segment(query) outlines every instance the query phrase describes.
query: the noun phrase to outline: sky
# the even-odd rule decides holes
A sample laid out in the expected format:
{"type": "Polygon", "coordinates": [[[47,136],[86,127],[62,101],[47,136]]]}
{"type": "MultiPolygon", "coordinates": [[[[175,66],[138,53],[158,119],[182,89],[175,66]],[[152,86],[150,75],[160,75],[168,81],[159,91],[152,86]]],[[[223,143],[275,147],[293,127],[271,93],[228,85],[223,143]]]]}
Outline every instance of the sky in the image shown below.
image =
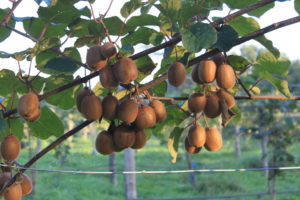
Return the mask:
{"type": "MultiPolygon", "coordinates": [[[[267,38],[272,40],[274,44],[280,51],[288,56],[292,60],[300,59],[299,49],[300,43],[299,37],[300,29],[300,23],[298,23],[272,32],[265,35],[267,38]]],[[[294,17],[298,15],[294,9],[294,1],[287,1],[285,2],[276,2],[275,8],[264,14],[261,18],[257,19],[262,27],[267,26],[275,22],[294,17]]],[[[34,43],[24,37],[14,33],[13,32],[8,39],[0,44],[0,51],[4,51],[10,53],[21,51],[29,47],[33,47],[34,43]]],[[[37,16],[36,12],[38,7],[34,0],[24,0],[15,11],[15,16],[19,17],[32,16],[37,16]]],[[[0,69],[7,68],[17,71],[18,69],[18,65],[16,61],[12,59],[0,59],[0,69]]],[[[93,6],[96,13],[104,13],[108,6],[110,0],[96,0],[93,6]]],[[[118,15],[120,9],[125,1],[115,0],[113,3],[112,8],[108,14],[108,16],[113,15],[118,15]]],[[[214,11],[211,16],[225,16],[228,12],[228,8],[226,8],[222,11],[214,11]]],[[[8,0],[1,0],[0,8],[4,8],[11,7],[11,2],[8,0]]],[[[86,48],[83,48],[79,50],[84,63],[85,60],[86,48]]],[[[26,71],[30,64],[25,61],[21,63],[22,70],[26,71]]],[[[239,53],[240,46],[239,46],[232,49],[231,52],[239,53]]],[[[24,31],[20,23],[15,27],[19,30],[24,31]]],[[[244,44],[253,44],[259,46],[259,44],[253,41],[251,41],[244,44]]],[[[155,63],[159,59],[156,54],[153,58],[155,63]]],[[[36,70],[32,70],[33,75],[39,72],[36,70]]],[[[82,70],[76,73],[82,74],[82,70]]],[[[83,3],[78,6],[83,6],[83,3]]]]}

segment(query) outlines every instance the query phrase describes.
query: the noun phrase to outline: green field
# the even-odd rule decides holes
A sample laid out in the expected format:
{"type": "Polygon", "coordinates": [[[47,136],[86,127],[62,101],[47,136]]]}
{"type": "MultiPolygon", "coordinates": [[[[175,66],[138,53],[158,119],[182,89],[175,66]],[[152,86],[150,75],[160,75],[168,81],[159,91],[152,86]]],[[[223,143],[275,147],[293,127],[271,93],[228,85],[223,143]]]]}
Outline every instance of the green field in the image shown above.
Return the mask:
{"type": "MultiPolygon", "coordinates": [[[[219,195],[226,195],[267,192],[267,181],[262,172],[227,172],[225,173],[197,173],[197,182],[195,186],[188,183],[188,174],[138,174],[137,177],[138,198],[180,198],[219,195]]],[[[23,199],[38,200],[60,200],[64,199],[71,200],[93,200],[97,199],[114,200],[124,199],[124,192],[123,175],[117,175],[118,182],[116,186],[111,185],[108,175],[71,174],[51,172],[37,172],[37,183],[35,192],[31,195],[23,199]]],[[[236,159],[233,146],[233,139],[225,139],[223,147],[219,152],[211,153],[204,150],[197,155],[193,155],[192,159],[196,169],[242,168],[247,168],[260,167],[260,146],[258,141],[253,139],[243,141],[242,156],[240,160],[236,159]]],[[[41,169],[80,170],[85,171],[108,171],[108,157],[97,154],[93,154],[93,148],[92,139],[89,138],[75,137],[72,143],[70,153],[64,166],[60,167],[60,163],[54,156],[54,152],[51,152],[38,161],[34,167],[41,169]]],[[[185,159],[185,155],[181,146],[177,163],[171,163],[171,158],[167,150],[166,145],[160,145],[158,140],[152,137],[144,149],[137,151],[136,155],[137,163],[137,170],[174,170],[187,169],[187,163],[185,159]]],[[[277,181],[277,191],[294,190],[300,189],[300,171],[286,171],[282,176],[278,176],[277,181]]],[[[300,199],[300,193],[294,194],[282,194],[277,196],[277,199],[288,200],[293,200],[300,199]]],[[[299,157],[300,145],[296,144],[289,149],[297,157],[294,166],[299,165],[299,157]]],[[[117,159],[117,171],[123,171],[123,153],[118,153],[116,157],[117,159]]],[[[19,161],[23,164],[28,158],[28,150],[25,148],[19,161]]],[[[253,199],[258,197],[242,197],[234,199],[253,199]]],[[[268,199],[267,195],[257,199],[268,199]]],[[[47,144],[44,140],[42,146],[47,144]]],[[[31,174],[28,170],[27,174],[31,174]]]]}

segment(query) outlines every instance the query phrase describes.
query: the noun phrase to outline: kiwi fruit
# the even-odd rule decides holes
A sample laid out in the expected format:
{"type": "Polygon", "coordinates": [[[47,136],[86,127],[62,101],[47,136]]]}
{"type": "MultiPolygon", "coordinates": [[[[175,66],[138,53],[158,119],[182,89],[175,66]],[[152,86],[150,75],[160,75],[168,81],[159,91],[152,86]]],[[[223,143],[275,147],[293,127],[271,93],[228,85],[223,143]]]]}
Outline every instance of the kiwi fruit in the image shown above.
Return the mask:
{"type": "Polygon", "coordinates": [[[1,154],[2,158],[6,161],[12,161],[16,160],[19,155],[20,149],[21,147],[19,139],[15,136],[11,134],[9,134],[9,135],[5,137],[1,143],[1,154]]]}
{"type": "Polygon", "coordinates": [[[210,118],[214,118],[218,117],[221,113],[221,107],[220,103],[219,98],[216,94],[212,94],[212,95],[207,97],[206,99],[206,103],[205,107],[204,112],[205,115],[210,118]]]}
{"type": "Polygon", "coordinates": [[[100,70],[99,77],[100,75],[100,81],[102,86],[107,89],[112,89],[116,88],[119,84],[118,80],[115,77],[113,72],[113,68],[111,66],[108,66],[104,67],[104,68],[100,70]]]}
{"type": "Polygon", "coordinates": [[[191,154],[195,154],[200,152],[202,148],[203,147],[197,147],[190,145],[189,140],[188,142],[188,137],[186,137],[184,142],[185,144],[185,149],[187,153],[191,154]]]}
{"type": "Polygon", "coordinates": [[[79,112],[81,112],[81,105],[82,101],[85,96],[89,96],[94,94],[92,90],[91,90],[87,87],[84,88],[78,92],[78,93],[76,97],[76,105],[79,112]]]}
{"type": "Polygon", "coordinates": [[[191,77],[194,82],[198,84],[203,84],[203,83],[199,78],[198,72],[199,68],[199,64],[195,64],[197,65],[193,65],[191,73],[191,77]]]}
{"type": "Polygon", "coordinates": [[[35,120],[39,119],[41,112],[40,108],[38,108],[32,112],[31,115],[30,115],[26,118],[24,119],[30,122],[37,121],[35,120]]]}
{"type": "Polygon", "coordinates": [[[205,61],[201,61],[198,68],[198,76],[200,81],[204,83],[210,83],[214,81],[216,77],[216,73],[217,67],[214,61],[212,60],[203,60],[205,61]]]}
{"type": "Polygon", "coordinates": [[[157,123],[160,122],[164,121],[167,117],[167,114],[165,106],[161,101],[155,100],[153,101],[151,101],[149,105],[153,108],[156,115],[156,121],[157,123]]]}
{"type": "Polygon", "coordinates": [[[218,67],[219,66],[225,63],[226,63],[226,59],[224,55],[221,53],[219,53],[211,57],[211,58],[215,63],[218,67]]]}
{"type": "Polygon", "coordinates": [[[222,136],[218,130],[214,128],[206,128],[206,137],[205,148],[209,151],[215,151],[219,150],[222,146],[222,136]]]}
{"type": "Polygon", "coordinates": [[[234,107],[235,103],[234,95],[233,97],[230,93],[223,89],[219,89],[221,90],[218,90],[217,94],[221,102],[223,99],[227,105],[227,106],[229,109],[233,107],[234,107]]]}
{"type": "Polygon", "coordinates": [[[198,147],[202,147],[204,145],[206,138],[205,130],[201,125],[197,124],[191,126],[188,132],[188,136],[187,134],[189,144],[192,146],[198,147]]]}
{"type": "Polygon", "coordinates": [[[101,46],[97,45],[90,47],[87,52],[86,58],[86,62],[89,67],[94,69],[97,70],[101,69],[106,66],[107,62],[108,59],[103,57],[101,54],[101,46]]]}
{"type": "Polygon", "coordinates": [[[113,138],[114,144],[115,144],[117,148],[121,149],[131,147],[135,142],[135,134],[136,136],[134,129],[130,126],[124,123],[116,127],[116,128],[113,133],[113,138]]]}
{"type": "Polygon", "coordinates": [[[168,76],[169,83],[173,86],[177,87],[183,85],[185,81],[186,71],[185,67],[182,63],[178,62],[176,62],[169,66],[167,74],[168,76]]]}
{"type": "Polygon", "coordinates": [[[103,111],[103,117],[109,120],[111,120],[115,119],[117,115],[118,105],[119,104],[118,99],[114,96],[110,94],[109,94],[103,99],[102,103],[103,111]]]}
{"type": "Polygon", "coordinates": [[[138,71],[137,67],[135,63],[132,59],[128,58],[122,58],[118,60],[113,67],[113,72],[116,79],[120,82],[126,84],[130,83],[132,81],[136,80],[138,76],[138,71]]]}
{"type": "Polygon", "coordinates": [[[30,177],[25,174],[20,175],[22,176],[21,188],[22,190],[22,195],[25,196],[31,193],[33,188],[32,182],[30,178],[30,177]]]}
{"type": "Polygon", "coordinates": [[[105,155],[109,155],[113,153],[114,151],[114,145],[113,141],[112,134],[106,131],[103,131],[99,133],[96,139],[95,146],[97,151],[101,154],[105,155]]]}
{"type": "Polygon", "coordinates": [[[81,105],[81,109],[82,113],[85,117],[86,119],[91,120],[98,120],[102,116],[103,110],[101,100],[97,96],[93,95],[88,95],[90,96],[85,96],[82,101],[81,105]]]}
{"type": "Polygon", "coordinates": [[[145,105],[140,105],[139,109],[138,107],[138,113],[135,122],[134,122],[136,127],[140,129],[143,129],[153,127],[156,123],[156,115],[154,110],[151,106],[145,105]]]}
{"type": "MultiPolygon", "coordinates": [[[[11,177],[11,173],[9,172],[0,172],[0,191],[4,185],[5,183],[6,185],[7,180],[8,182],[11,177]]],[[[1,198],[1,194],[0,196],[1,198]]]]}
{"type": "Polygon", "coordinates": [[[112,58],[116,56],[117,50],[114,44],[112,43],[106,43],[102,45],[100,49],[101,55],[105,58],[111,59],[112,58]]]}
{"type": "Polygon", "coordinates": [[[21,97],[18,104],[18,108],[17,109],[19,114],[25,119],[30,118],[33,112],[34,113],[38,108],[39,110],[39,99],[37,95],[31,92],[29,92],[21,97]]]}
{"type": "Polygon", "coordinates": [[[216,79],[218,86],[224,89],[229,89],[233,87],[235,85],[236,81],[235,73],[233,69],[230,65],[226,64],[222,64],[217,68],[217,72],[216,79]]]}
{"type": "Polygon", "coordinates": [[[140,130],[136,130],[135,133],[135,141],[133,145],[132,144],[131,148],[136,149],[140,149],[144,147],[147,141],[147,138],[145,133],[143,129],[138,129],[140,130]]]}
{"type": "Polygon", "coordinates": [[[14,183],[16,184],[14,184],[10,186],[5,190],[3,195],[4,195],[5,200],[21,200],[22,198],[22,189],[20,184],[14,183]]]}
{"type": "Polygon", "coordinates": [[[138,114],[138,106],[136,102],[132,100],[128,99],[124,100],[119,104],[119,105],[117,113],[117,118],[122,121],[124,122],[131,123],[135,121],[138,114]]]}
{"type": "Polygon", "coordinates": [[[203,111],[205,107],[206,102],[206,98],[204,94],[202,93],[194,93],[192,94],[191,94],[188,100],[188,106],[189,110],[193,113],[198,113],[203,111]]]}

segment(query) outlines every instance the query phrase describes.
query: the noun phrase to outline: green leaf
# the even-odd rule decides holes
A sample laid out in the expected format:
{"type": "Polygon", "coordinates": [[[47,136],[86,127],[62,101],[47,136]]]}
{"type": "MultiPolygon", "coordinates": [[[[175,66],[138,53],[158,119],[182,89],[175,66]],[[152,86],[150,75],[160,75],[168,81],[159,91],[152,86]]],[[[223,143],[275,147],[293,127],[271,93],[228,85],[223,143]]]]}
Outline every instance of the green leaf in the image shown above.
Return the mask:
{"type": "Polygon", "coordinates": [[[231,27],[227,25],[223,26],[222,27],[218,33],[218,39],[216,43],[215,45],[214,43],[214,48],[217,48],[221,51],[225,51],[225,52],[229,50],[233,47],[235,42],[238,37],[238,33],[231,27]]]}
{"type": "Polygon", "coordinates": [[[90,46],[94,45],[95,44],[99,43],[99,37],[97,36],[84,36],[80,38],[79,38],[75,41],[74,46],[75,48],[79,48],[85,46],[85,45],[90,46]]]}
{"type": "MultiPolygon", "coordinates": [[[[4,41],[4,40],[10,36],[11,32],[11,30],[5,28],[0,26],[0,42],[4,41]]],[[[2,22],[2,19],[7,16],[10,11],[10,9],[0,9],[0,18],[2,22]]],[[[8,25],[14,28],[16,23],[14,19],[13,18],[9,21],[8,25]]]]}
{"type": "Polygon", "coordinates": [[[36,121],[32,122],[28,122],[28,125],[30,129],[32,135],[41,139],[47,139],[51,136],[55,136],[58,137],[64,134],[64,126],[62,122],[52,110],[51,110],[46,106],[45,106],[41,108],[41,114],[40,118],[36,121]]]}
{"type": "MultiPolygon", "coordinates": [[[[110,35],[115,35],[115,36],[120,34],[120,30],[122,29],[122,34],[120,35],[124,35],[128,33],[128,32],[127,28],[123,22],[119,17],[115,16],[111,17],[110,17],[103,19],[103,21],[110,35]],[[123,30],[122,28],[123,26],[123,30]]],[[[88,26],[89,33],[95,36],[102,36],[104,39],[105,35],[105,29],[104,29],[102,24],[99,24],[93,21],[94,22],[90,22],[88,26]]]]}
{"type": "Polygon", "coordinates": [[[49,49],[56,47],[60,45],[60,40],[57,38],[43,38],[42,40],[38,41],[34,47],[32,48],[29,56],[29,60],[31,60],[40,53],[49,49]]]}
{"type": "Polygon", "coordinates": [[[250,62],[245,58],[241,56],[234,55],[230,55],[226,58],[228,59],[230,64],[234,69],[236,71],[244,71],[251,62],[250,62]]]}
{"type": "Polygon", "coordinates": [[[173,159],[172,160],[173,163],[176,163],[178,151],[178,149],[180,138],[184,130],[184,129],[179,127],[175,127],[171,133],[168,139],[168,150],[173,159]]]}
{"type": "Polygon", "coordinates": [[[78,19],[74,22],[75,23],[69,24],[70,30],[71,34],[72,32],[72,37],[82,37],[89,34],[89,32],[88,27],[91,22],[93,22],[92,20],[80,19],[82,18],[78,19]]]}
{"type": "Polygon", "coordinates": [[[190,19],[195,16],[199,16],[200,18],[204,18],[208,16],[210,11],[200,6],[196,5],[190,5],[188,6],[182,7],[179,12],[181,23],[183,25],[190,19]]]}
{"type": "Polygon", "coordinates": [[[236,9],[240,9],[253,4],[259,1],[260,0],[250,0],[244,1],[228,0],[222,0],[223,2],[227,4],[229,8],[236,9]]]}
{"type": "Polygon", "coordinates": [[[150,94],[154,94],[154,96],[158,96],[162,97],[165,96],[165,95],[167,91],[167,85],[168,87],[167,81],[164,81],[156,85],[152,88],[150,90],[150,94]]]}
{"type": "Polygon", "coordinates": [[[295,0],[294,5],[294,7],[298,14],[300,14],[300,0],[295,0]]]}
{"type": "Polygon", "coordinates": [[[242,117],[242,115],[241,111],[237,105],[234,106],[234,107],[230,109],[234,114],[235,112],[235,116],[232,121],[234,124],[235,125],[237,125],[240,121],[242,117]]]}
{"type": "Polygon", "coordinates": [[[142,26],[146,26],[151,25],[156,26],[160,26],[160,22],[158,18],[158,17],[151,15],[147,14],[143,14],[145,15],[134,16],[129,19],[126,24],[126,26],[130,31],[134,31],[137,27],[142,26]]]}
{"type": "Polygon", "coordinates": [[[274,8],[275,4],[273,1],[272,3],[270,3],[264,6],[254,10],[248,13],[249,15],[254,16],[259,18],[260,17],[268,11],[273,8],[274,8]]]}
{"type": "Polygon", "coordinates": [[[179,0],[161,0],[159,5],[156,5],[156,6],[164,16],[168,18],[169,22],[173,22],[173,23],[177,21],[179,16],[179,11],[181,7],[181,1],[179,0]]]}
{"type": "Polygon", "coordinates": [[[144,2],[141,0],[131,0],[127,2],[122,6],[122,7],[120,12],[122,16],[122,17],[126,18],[136,10],[149,3],[155,2],[157,0],[149,0],[145,2],[144,0],[144,2]]]}
{"type": "Polygon", "coordinates": [[[111,91],[104,88],[103,87],[99,81],[93,88],[94,89],[92,89],[95,95],[98,96],[106,96],[110,91],[111,93],[111,91]]]}
{"type": "Polygon", "coordinates": [[[140,81],[144,79],[147,75],[151,74],[151,73],[156,66],[153,62],[151,58],[147,55],[148,56],[144,56],[136,60],[135,61],[136,65],[138,66],[138,70],[139,70],[137,81],[140,81]]]}
{"type": "Polygon", "coordinates": [[[183,28],[181,29],[182,39],[183,45],[191,52],[196,53],[200,51],[204,48],[208,48],[217,41],[217,33],[216,31],[211,25],[203,23],[197,22],[199,23],[194,24],[187,29],[183,28]]]}
{"type": "Polygon", "coordinates": [[[119,54],[123,57],[127,57],[131,56],[134,52],[134,50],[133,45],[123,45],[119,50],[119,54]]]}
{"type": "Polygon", "coordinates": [[[59,74],[73,74],[78,68],[77,64],[67,58],[60,57],[58,58],[54,58],[48,61],[47,64],[42,67],[39,68],[41,71],[45,73],[54,75],[59,74]]]}
{"type": "Polygon", "coordinates": [[[13,71],[6,69],[4,69],[0,71],[0,85],[3,87],[0,87],[0,96],[6,97],[7,96],[12,94],[13,90],[17,89],[22,83],[18,80],[13,71]]]}
{"type": "Polygon", "coordinates": [[[135,45],[141,43],[145,44],[156,43],[161,42],[163,38],[158,38],[156,37],[162,34],[150,28],[142,27],[140,27],[140,28],[128,35],[121,39],[122,45],[135,45]],[[159,40],[156,40],[157,39],[159,40]]]}

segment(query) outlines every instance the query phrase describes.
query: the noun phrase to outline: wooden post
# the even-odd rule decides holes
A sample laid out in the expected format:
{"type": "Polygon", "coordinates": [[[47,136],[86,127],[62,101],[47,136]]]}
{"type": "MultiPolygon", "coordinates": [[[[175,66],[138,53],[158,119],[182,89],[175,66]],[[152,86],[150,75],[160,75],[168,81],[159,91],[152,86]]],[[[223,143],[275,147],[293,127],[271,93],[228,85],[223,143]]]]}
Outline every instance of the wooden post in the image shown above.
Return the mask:
{"type": "MultiPolygon", "coordinates": [[[[137,199],[136,182],[136,175],[134,174],[125,174],[125,199],[128,200],[133,200],[137,199]]],[[[126,148],[124,152],[125,171],[135,171],[135,152],[133,149],[129,148],[126,148]]]]}
{"type": "MultiPolygon", "coordinates": [[[[189,183],[193,185],[197,184],[196,183],[196,177],[194,172],[192,172],[188,174],[189,176],[189,183]]],[[[188,166],[188,169],[191,170],[193,169],[192,164],[191,156],[187,153],[186,154],[186,158],[188,166]]]]}
{"type": "MultiPolygon", "coordinates": [[[[261,140],[262,158],[262,166],[263,168],[267,168],[269,167],[268,156],[267,157],[268,153],[267,148],[268,140],[268,136],[263,136],[261,140]]],[[[265,169],[264,174],[267,178],[269,173],[269,172],[270,171],[266,170],[265,169]]]]}
{"type": "Polygon", "coordinates": [[[237,159],[240,159],[241,155],[241,138],[240,129],[240,125],[236,125],[235,130],[236,135],[235,140],[235,151],[237,159]]]}
{"type": "MultiPolygon", "coordinates": [[[[111,172],[115,172],[116,170],[116,157],[115,153],[112,153],[109,157],[109,171],[111,172]]],[[[117,186],[117,178],[116,173],[115,175],[114,173],[110,175],[110,180],[111,184],[115,186],[116,184],[117,186]]]]}

